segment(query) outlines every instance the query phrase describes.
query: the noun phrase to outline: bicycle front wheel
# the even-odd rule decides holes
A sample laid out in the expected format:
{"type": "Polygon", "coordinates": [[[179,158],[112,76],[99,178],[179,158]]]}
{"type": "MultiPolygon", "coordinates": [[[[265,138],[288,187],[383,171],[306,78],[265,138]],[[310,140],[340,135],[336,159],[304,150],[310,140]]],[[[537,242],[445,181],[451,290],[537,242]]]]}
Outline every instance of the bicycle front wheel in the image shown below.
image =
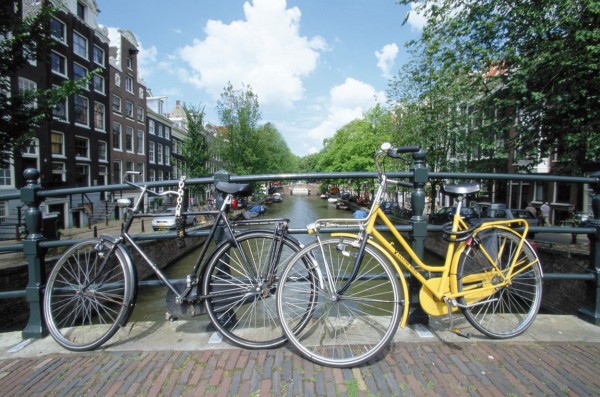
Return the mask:
{"type": "Polygon", "coordinates": [[[288,338],[304,357],[318,364],[336,367],[349,367],[361,364],[378,355],[392,339],[398,327],[404,308],[404,293],[398,281],[398,276],[386,258],[374,247],[367,245],[356,274],[352,276],[359,249],[351,243],[355,240],[344,238],[335,238],[320,242],[316,242],[306,247],[293,258],[282,275],[277,298],[279,316],[288,338]],[[311,319],[305,325],[306,302],[310,302],[311,319]],[[308,270],[305,265],[306,257],[311,259],[312,265],[308,270]]]}
{"type": "Polygon", "coordinates": [[[473,244],[462,253],[457,270],[457,281],[458,291],[468,293],[461,300],[462,304],[468,306],[462,310],[466,318],[477,330],[492,338],[503,339],[514,337],[522,333],[532,324],[540,307],[542,295],[542,273],[539,258],[528,242],[524,241],[521,249],[518,248],[521,237],[510,231],[492,228],[479,234],[476,238],[477,244],[473,244]],[[502,286],[493,287],[502,283],[502,286]]]}
{"type": "Polygon", "coordinates": [[[82,242],[71,247],[59,260],[53,269],[47,282],[44,297],[44,314],[48,330],[57,343],[71,351],[86,351],[95,349],[112,337],[129,314],[134,286],[133,277],[128,268],[122,253],[118,249],[107,258],[111,245],[107,242],[96,239],[82,242]]]}
{"type": "Polygon", "coordinates": [[[220,245],[211,256],[203,280],[203,289],[205,296],[205,307],[213,324],[223,336],[239,346],[252,349],[279,347],[287,341],[277,315],[275,296],[281,272],[291,257],[301,249],[297,241],[288,236],[284,236],[281,246],[277,243],[272,232],[266,231],[252,231],[236,236],[236,242],[227,242],[220,245]]]}

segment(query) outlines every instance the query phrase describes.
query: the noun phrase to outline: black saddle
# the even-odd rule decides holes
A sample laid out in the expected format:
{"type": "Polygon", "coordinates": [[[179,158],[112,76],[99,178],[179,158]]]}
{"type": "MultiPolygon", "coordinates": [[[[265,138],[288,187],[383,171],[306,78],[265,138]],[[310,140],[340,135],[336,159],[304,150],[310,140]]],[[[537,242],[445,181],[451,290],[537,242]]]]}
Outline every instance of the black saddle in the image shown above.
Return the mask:
{"type": "Polygon", "coordinates": [[[215,186],[216,190],[223,193],[231,194],[237,196],[246,197],[252,195],[253,191],[249,184],[243,184],[222,182],[218,182],[215,186]]]}

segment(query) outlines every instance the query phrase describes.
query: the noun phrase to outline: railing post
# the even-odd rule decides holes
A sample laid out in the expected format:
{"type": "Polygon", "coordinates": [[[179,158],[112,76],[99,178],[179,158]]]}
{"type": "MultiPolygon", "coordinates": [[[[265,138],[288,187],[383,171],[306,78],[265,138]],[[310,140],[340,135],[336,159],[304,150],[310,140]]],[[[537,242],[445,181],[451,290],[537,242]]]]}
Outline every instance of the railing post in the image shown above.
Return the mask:
{"type": "Polygon", "coordinates": [[[590,261],[589,272],[595,275],[595,279],[587,289],[586,304],[589,305],[580,309],[578,313],[579,317],[587,321],[596,325],[600,325],[600,172],[596,172],[591,176],[596,178],[596,182],[593,186],[594,196],[592,199],[592,207],[594,218],[591,223],[596,230],[594,234],[587,235],[590,241],[590,253],[589,258],[590,261]]]}
{"type": "MultiPolygon", "coordinates": [[[[423,215],[425,207],[425,185],[428,181],[428,170],[425,165],[425,152],[421,149],[419,152],[413,153],[414,166],[412,170],[413,174],[413,189],[411,197],[411,202],[413,213],[411,220],[412,227],[411,240],[412,248],[417,255],[422,258],[425,251],[425,239],[427,236],[427,223],[423,215]]],[[[422,310],[419,300],[420,283],[410,278],[410,297],[411,305],[408,322],[412,324],[428,324],[429,318],[427,314],[422,310]]]]}
{"type": "Polygon", "coordinates": [[[41,232],[42,224],[42,213],[39,207],[41,200],[37,193],[41,188],[37,181],[40,175],[37,169],[30,168],[25,170],[23,174],[27,184],[20,190],[21,194],[21,200],[28,208],[25,213],[25,223],[27,227],[28,234],[23,241],[23,251],[28,263],[28,284],[26,288],[26,298],[30,310],[28,323],[22,333],[23,339],[36,338],[40,338],[44,336],[48,333],[43,316],[43,289],[45,282],[45,249],[41,248],[39,244],[44,238],[41,232]]]}

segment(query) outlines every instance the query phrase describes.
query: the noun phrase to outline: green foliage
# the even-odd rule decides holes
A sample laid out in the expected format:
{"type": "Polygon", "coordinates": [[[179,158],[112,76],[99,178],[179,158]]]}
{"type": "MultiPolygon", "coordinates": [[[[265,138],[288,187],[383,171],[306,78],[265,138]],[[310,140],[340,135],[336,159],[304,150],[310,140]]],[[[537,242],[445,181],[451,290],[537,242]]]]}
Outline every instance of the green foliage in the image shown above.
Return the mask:
{"type": "MultiPolygon", "coordinates": [[[[66,97],[74,94],[89,84],[95,70],[85,78],[77,81],[66,81],[57,88],[29,90],[23,93],[19,93],[16,82],[17,72],[30,61],[47,62],[50,49],[56,45],[56,41],[51,37],[49,28],[51,17],[58,11],[51,5],[40,7],[37,13],[21,18],[22,13],[20,9],[15,10],[13,1],[0,4],[0,74],[0,141],[0,152],[7,153],[12,157],[13,153],[25,147],[34,135],[41,122],[52,118],[52,109],[66,97]]],[[[6,167],[10,159],[3,155],[0,159],[0,167],[6,167]]]]}
{"type": "Polygon", "coordinates": [[[208,175],[207,162],[210,157],[209,149],[204,128],[204,110],[196,107],[184,105],[184,110],[188,128],[186,136],[183,143],[182,152],[185,158],[186,168],[185,173],[190,177],[200,177],[208,175]]]}
{"type": "Polygon", "coordinates": [[[244,86],[242,90],[234,90],[230,82],[225,88],[217,105],[217,109],[221,122],[227,129],[226,133],[218,137],[216,144],[217,150],[228,171],[235,174],[253,174],[291,172],[296,171],[298,167],[298,159],[293,155],[276,127],[270,123],[259,125],[261,118],[258,99],[249,86],[244,86]]]}
{"type": "MultiPolygon", "coordinates": [[[[494,159],[502,158],[513,149],[521,159],[548,155],[551,148],[571,161],[571,170],[580,170],[587,161],[597,161],[600,114],[600,75],[599,71],[600,47],[600,7],[597,0],[552,0],[536,3],[507,0],[475,0],[467,2],[452,0],[433,0],[420,2],[417,8],[428,20],[419,39],[409,44],[414,59],[391,85],[392,96],[416,119],[446,138],[449,145],[453,127],[463,121],[472,121],[464,135],[468,144],[457,148],[464,165],[469,165],[469,146],[479,142],[481,158],[494,159]],[[442,111],[447,103],[448,108],[466,105],[468,118],[453,120],[452,111],[442,111]],[[497,147],[495,140],[504,138],[508,143],[507,148],[497,147]],[[508,134],[511,128],[515,128],[513,136],[508,134]]],[[[412,0],[400,0],[400,4],[409,4],[412,0]]],[[[430,130],[429,140],[434,132],[430,130]]]]}

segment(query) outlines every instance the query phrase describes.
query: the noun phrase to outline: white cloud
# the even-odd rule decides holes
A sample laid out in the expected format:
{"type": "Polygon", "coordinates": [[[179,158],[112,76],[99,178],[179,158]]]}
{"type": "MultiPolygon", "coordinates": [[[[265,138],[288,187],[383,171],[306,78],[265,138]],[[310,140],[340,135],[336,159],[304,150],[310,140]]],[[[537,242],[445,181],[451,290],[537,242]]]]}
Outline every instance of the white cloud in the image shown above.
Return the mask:
{"type": "Polygon", "coordinates": [[[361,117],[365,111],[374,106],[379,102],[384,102],[384,93],[380,91],[376,91],[373,86],[351,78],[347,78],[343,84],[333,87],[330,92],[330,102],[327,116],[325,120],[319,125],[308,132],[308,136],[320,140],[333,136],[336,131],[344,125],[351,121],[361,117]]]}
{"type": "MultiPolygon", "coordinates": [[[[421,6],[419,3],[411,2],[411,8],[408,20],[408,23],[414,30],[421,31],[428,21],[424,15],[416,10],[421,6]]],[[[429,9],[430,4],[426,5],[429,9]]]]}
{"type": "Polygon", "coordinates": [[[242,83],[250,85],[259,98],[261,105],[278,105],[289,107],[296,101],[300,100],[304,95],[303,79],[316,69],[320,51],[327,49],[326,41],[319,37],[307,38],[299,34],[301,13],[298,7],[287,8],[286,0],[255,0],[244,4],[245,20],[237,20],[228,24],[215,20],[209,20],[205,27],[206,38],[194,40],[192,44],[183,47],[179,52],[181,59],[190,66],[191,72],[186,76],[187,82],[205,90],[212,98],[217,99],[229,81],[236,88],[240,88],[242,83]]]}
{"type": "Polygon", "coordinates": [[[397,55],[399,50],[397,45],[394,43],[385,45],[380,51],[375,51],[375,55],[378,59],[377,66],[381,71],[384,78],[389,79],[392,77],[391,70],[394,66],[397,55]]]}

